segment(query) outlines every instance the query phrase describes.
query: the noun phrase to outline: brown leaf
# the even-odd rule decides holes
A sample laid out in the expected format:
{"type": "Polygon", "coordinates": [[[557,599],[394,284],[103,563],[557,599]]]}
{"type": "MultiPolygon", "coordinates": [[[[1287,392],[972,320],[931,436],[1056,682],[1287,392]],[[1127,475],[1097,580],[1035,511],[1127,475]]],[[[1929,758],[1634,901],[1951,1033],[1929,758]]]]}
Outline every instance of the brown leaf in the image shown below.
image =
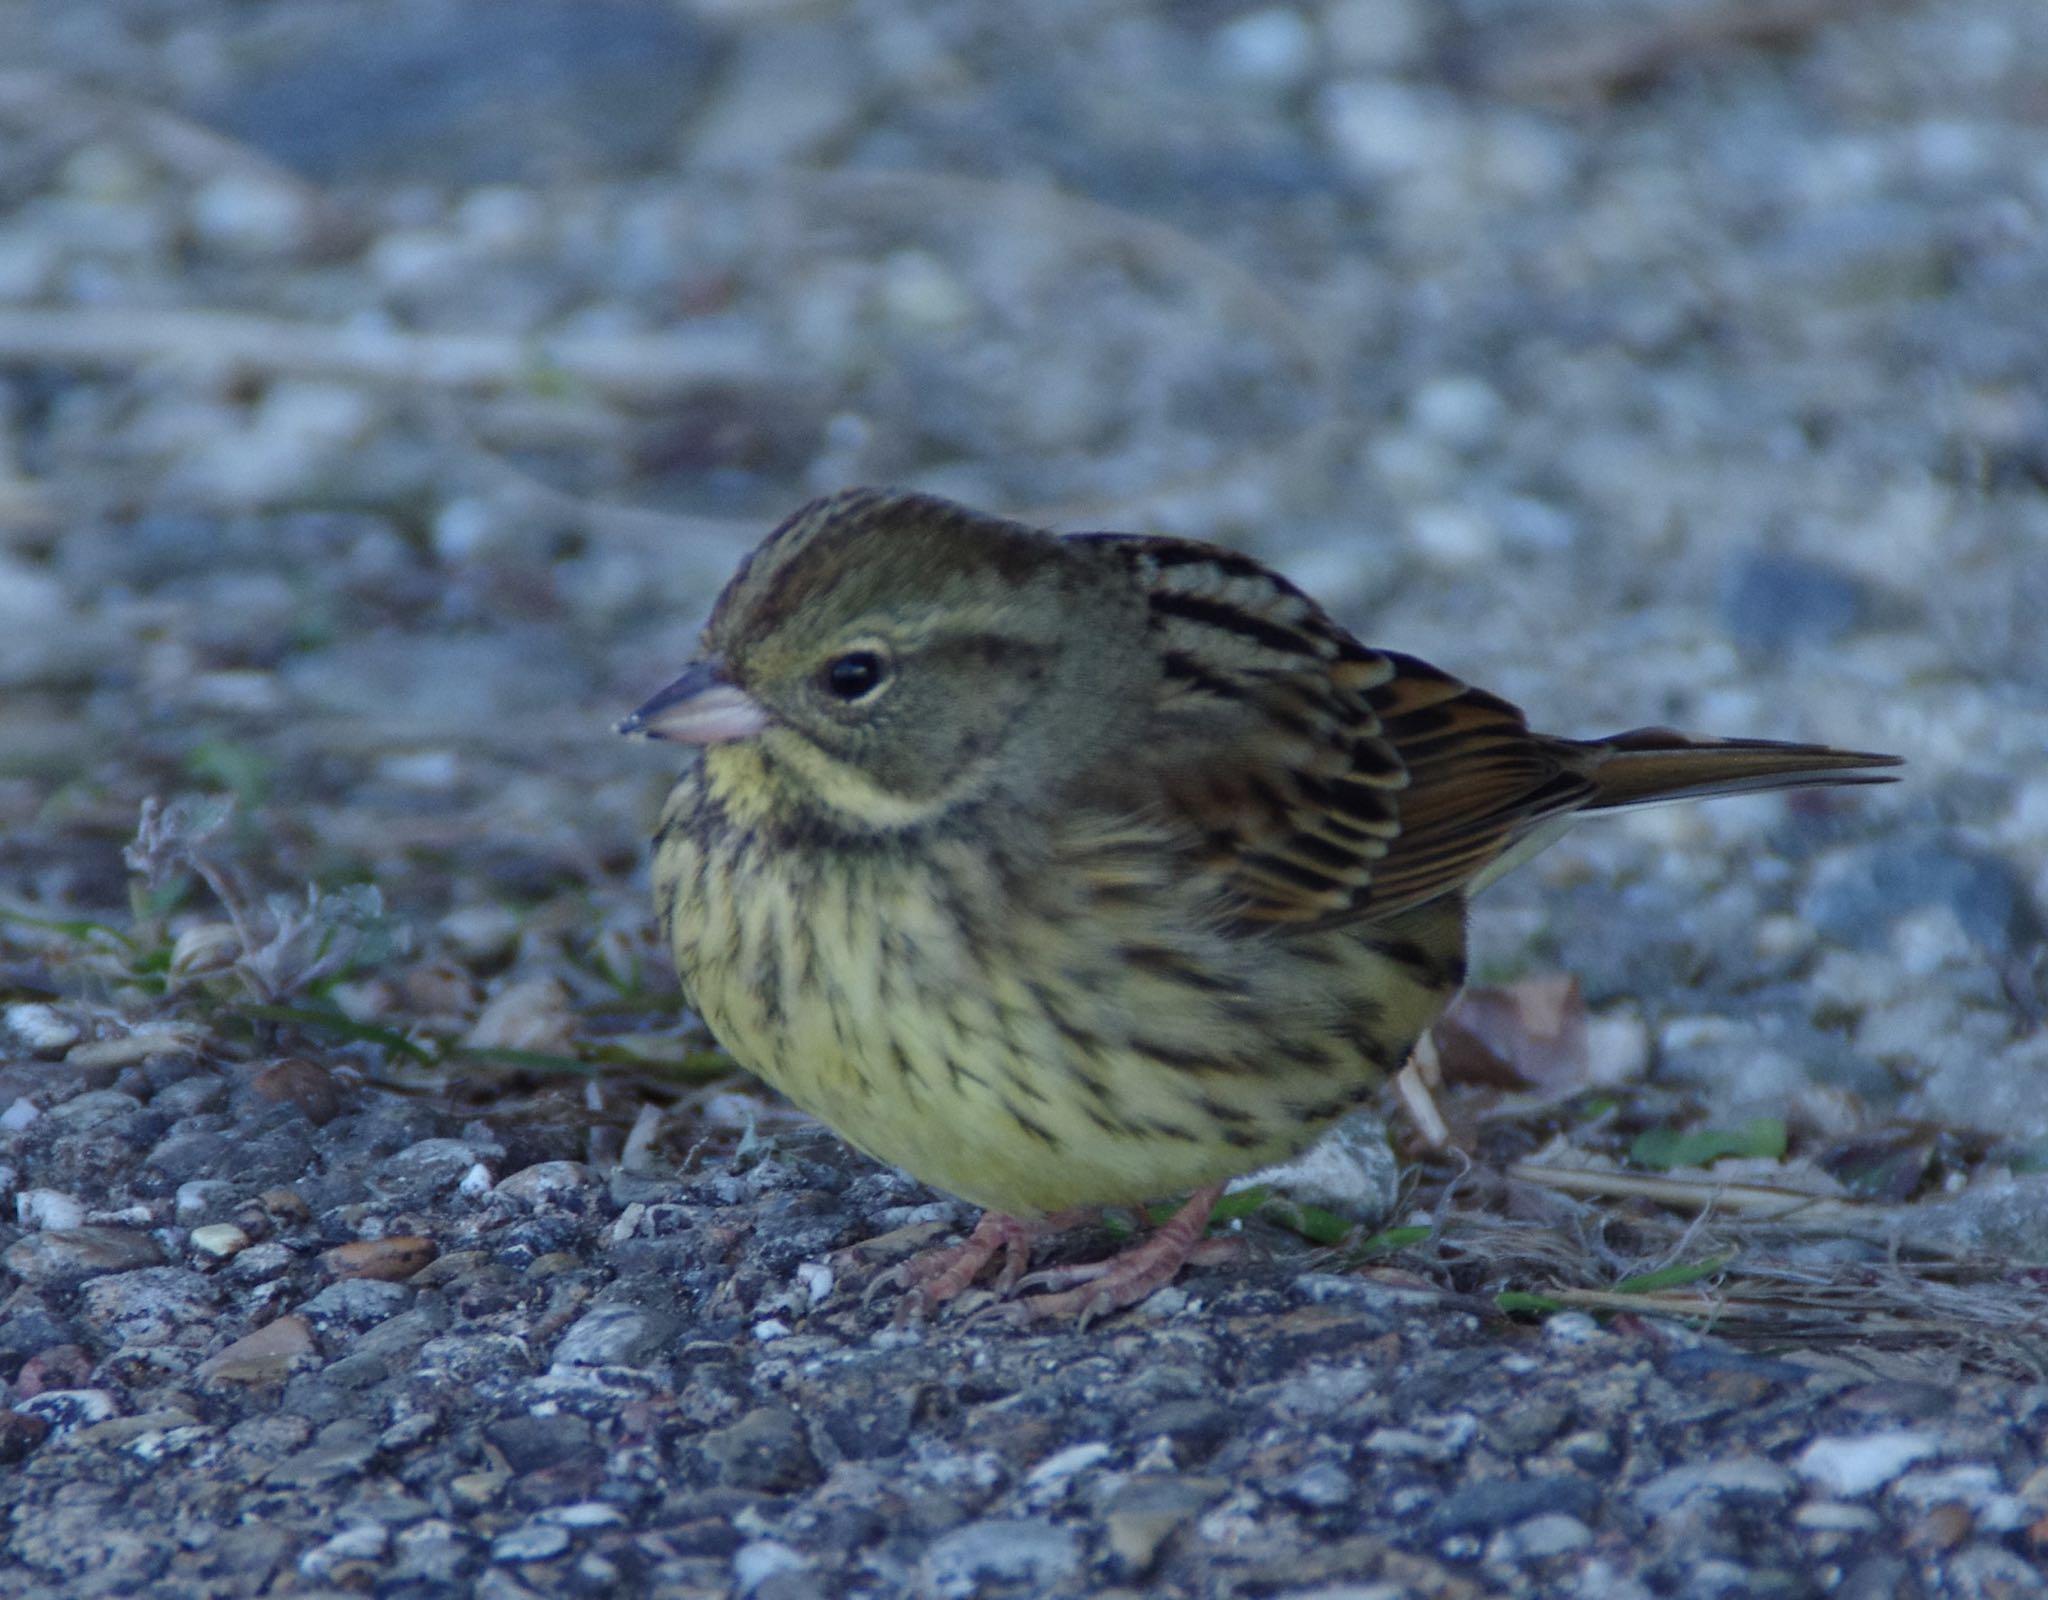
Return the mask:
{"type": "Polygon", "coordinates": [[[1549,975],[1502,986],[1483,986],[1466,990],[1434,1027],[1433,1033],[1443,1079],[1448,1085],[1477,1084],[1510,1089],[1570,1090],[1587,1082],[1587,1017],[1578,979],[1567,975],[1549,975]]]}

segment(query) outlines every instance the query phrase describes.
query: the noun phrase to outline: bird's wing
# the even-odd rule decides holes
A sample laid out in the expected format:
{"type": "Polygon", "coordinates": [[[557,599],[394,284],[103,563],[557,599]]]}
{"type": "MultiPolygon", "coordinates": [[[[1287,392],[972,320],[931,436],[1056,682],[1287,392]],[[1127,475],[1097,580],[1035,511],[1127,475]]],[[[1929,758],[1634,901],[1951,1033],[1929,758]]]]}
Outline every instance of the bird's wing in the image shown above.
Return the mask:
{"type": "Polygon", "coordinates": [[[1586,743],[1532,733],[1518,708],[1413,657],[1365,648],[1288,581],[1241,554],[1190,541],[1085,534],[1134,573],[1147,595],[1150,629],[1164,666],[1153,729],[1144,746],[1142,780],[1185,831],[1201,869],[1219,874],[1246,923],[1320,925],[1388,915],[1470,886],[1544,822],[1576,810],[1799,783],[1871,781],[1847,769],[1890,763],[1888,758],[1761,741],[1713,741],[1653,729],[1586,743]]]}

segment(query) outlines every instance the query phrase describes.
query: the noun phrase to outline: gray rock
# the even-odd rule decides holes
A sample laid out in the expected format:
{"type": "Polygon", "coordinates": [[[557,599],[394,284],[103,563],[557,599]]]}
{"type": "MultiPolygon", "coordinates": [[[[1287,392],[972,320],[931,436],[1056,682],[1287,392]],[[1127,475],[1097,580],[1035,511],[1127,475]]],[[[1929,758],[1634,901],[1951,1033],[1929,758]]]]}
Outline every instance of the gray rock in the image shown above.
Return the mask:
{"type": "Polygon", "coordinates": [[[708,1432],[697,1445],[721,1485],[773,1493],[787,1493],[816,1483],[820,1474],[800,1419],[784,1406],[765,1406],[754,1409],[732,1425],[708,1432]]]}
{"type": "Polygon", "coordinates": [[[79,1298],[80,1317],[106,1342],[127,1346],[172,1346],[188,1349],[202,1349],[214,1333],[214,1318],[221,1299],[220,1290],[207,1275],[182,1267],[151,1267],[94,1278],[84,1285],[79,1298]]]}
{"type": "Polygon", "coordinates": [[[490,1553],[492,1561],[510,1563],[547,1561],[561,1555],[569,1549],[572,1541],[568,1532],[561,1527],[536,1520],[504,1533],[493,1540],[490,1553]]]}
{"type": "Polygon", "coordinates": [[[300,1307],[300,1311],[323,1336],[337,1329],[363,1329],[385,1321],[403,1311],[411,1304],[416,1292],[404,1284],[364,1278],[337,1279],[300,1307]]]}
{"type": "Polygon", "coordinates": [[[680,1325],[674,1317],[632,1305],[614,1304],[594,1306],[565,1332],[554,1351],[556,1365],[608,1366],[641,1366],[663,1351],[674,1338],[680,1325]]]}
{"type": "Polygon", "coordinates": [[[1948,834],[1912,839],[1892,839],[1840,852],[1823,861],[1800,905],[1800,914],[1833,940],[1860,949],[1882,948],[1893,924],[1903,913],[1931,906],[1949,907],[1970,935],[2001,955],[2038,943],[2042,936],[2042,918],[2011,864],[1948,834]]]}
{"type": "Polygon", "coordinates": [[[75,1284],[92,1277],[165,1264],[164,1249],[150,1236],[130,1229],[98,1224],[73,1228],[48,1230],[23,1237],[0,1255],[0,1263],[27,1283],[57,1287],[75,1284]]]}
{"type": "Polygon", "coordinates": [[[1467,1484],[1450,1493],[1427,1518],[1429,1535],[1439,1539],[1464,1532],[1491,1532],[1548,1513],[1561,1513],[1584,1518],[1595,1513],[1600,1497],[1599,1487],[1592,1481],[1572,1474],[1539,1477],[1486,1479],[1467,1484]]]}
{"type": "Polygon", "coordinates": [[[1731,576],[1723,596],[1723,614],[1732,637],[1744,648],[1761,652],[1779,652],[1797,645],[1827,643],[1851,631],[1863,620],[1869,601],[1864,587],[1856,578],[1831,566],[1799,556],[1760,551],[1742,561],[1731,576]]]}
{"type": "Polygon", "coordinates": [[[1077,1573],[1083,1555],[1077,1534],[1067,1528],[1042,1520],[988,1519],[954,1529],[931,1542],[920,1564],[924,1584],[935,1600],[968,1600],[989,1584],[1014,1584],[1038,1594],[1057,1592],[1077,1573]]]}

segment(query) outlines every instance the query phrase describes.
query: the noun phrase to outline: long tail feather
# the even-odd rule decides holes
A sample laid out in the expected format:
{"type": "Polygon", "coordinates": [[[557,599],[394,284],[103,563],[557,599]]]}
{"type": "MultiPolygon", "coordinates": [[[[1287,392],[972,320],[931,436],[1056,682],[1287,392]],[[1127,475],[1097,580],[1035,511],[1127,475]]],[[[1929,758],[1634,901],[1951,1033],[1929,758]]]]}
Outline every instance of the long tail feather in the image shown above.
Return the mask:
{"type": "Polygon", "coordinates": [[[1897,756],[1767,740],[1701,738],[1662,728],[1640,729],[1580,745],[1595,792],[1582,809],[1596,811],[1651,803],[1806,786],[1896,782],[1896,775],[1870,770],[1902,765],[1897,756]]]}

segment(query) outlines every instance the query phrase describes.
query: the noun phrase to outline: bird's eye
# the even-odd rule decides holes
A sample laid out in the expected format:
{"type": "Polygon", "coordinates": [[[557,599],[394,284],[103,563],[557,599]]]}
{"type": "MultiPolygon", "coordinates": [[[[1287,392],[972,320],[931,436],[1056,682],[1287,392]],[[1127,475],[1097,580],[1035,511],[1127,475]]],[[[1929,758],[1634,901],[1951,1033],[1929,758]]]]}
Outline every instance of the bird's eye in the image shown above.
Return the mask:
{"type": "Polygon", "coordinates": [[[824,672],[824,683],[829,692],[837,698],[850,704],[867,698],[881,685],[886,673],[886,667],[882,657],[874,651],[858,650],[839,656],[829,663],[824,672]]]}

